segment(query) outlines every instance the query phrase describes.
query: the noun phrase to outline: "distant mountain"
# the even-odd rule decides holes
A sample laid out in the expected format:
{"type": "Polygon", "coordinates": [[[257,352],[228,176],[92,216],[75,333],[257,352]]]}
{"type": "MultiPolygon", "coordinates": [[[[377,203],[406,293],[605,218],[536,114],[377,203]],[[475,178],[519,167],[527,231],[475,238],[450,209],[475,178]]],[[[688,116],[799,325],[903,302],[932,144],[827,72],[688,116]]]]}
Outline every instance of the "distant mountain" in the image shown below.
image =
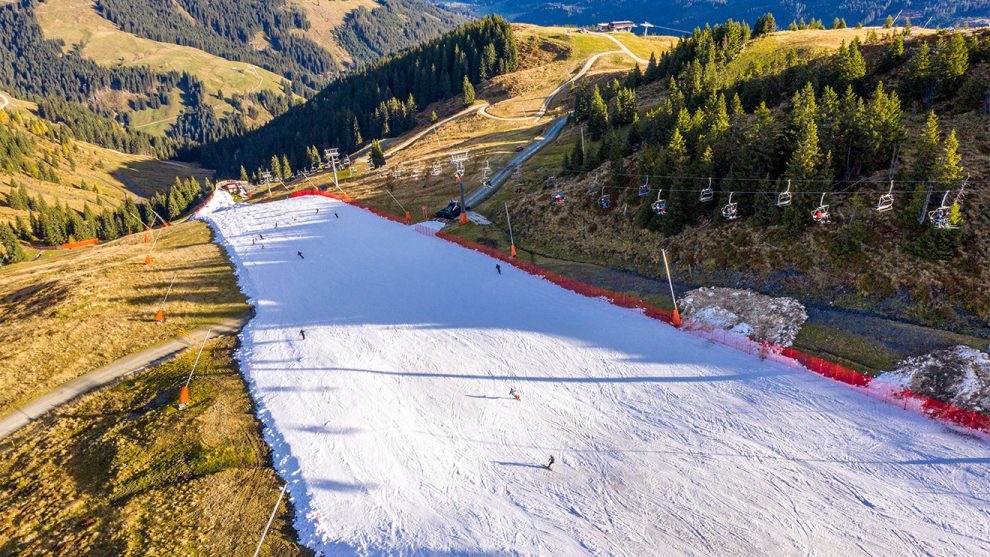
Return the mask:
{"type": "Polygon", "coordinates": [[[620,20],[631,20],[637,23],[647,21],[661,27],[656,31],[670,34],[679,31],[690,31],[696,26],[720,23],[730,18],[751,23],[763,13],[770,12],[774,14],[779,26],[786,27],[791,20],[815,18],[825,20],[826,26],[836,17],[844,18],[850,26],[860,22],[868,25],[882,23],[887,15],[909,17],[915,25],[925,24],[947,26],[957,25],[964,21],[990,20],[990,0],[827,0],[816,2],[789,0],[670,0],[663,2],[652,0],[569,0],[554,2],[531,0],[464,0],[456,3],[438,2],[438,4],[462,7],[466,4],[479,13],[497,12],[510,20],[545,25],[590,25],[600,22],[620,20]]]}

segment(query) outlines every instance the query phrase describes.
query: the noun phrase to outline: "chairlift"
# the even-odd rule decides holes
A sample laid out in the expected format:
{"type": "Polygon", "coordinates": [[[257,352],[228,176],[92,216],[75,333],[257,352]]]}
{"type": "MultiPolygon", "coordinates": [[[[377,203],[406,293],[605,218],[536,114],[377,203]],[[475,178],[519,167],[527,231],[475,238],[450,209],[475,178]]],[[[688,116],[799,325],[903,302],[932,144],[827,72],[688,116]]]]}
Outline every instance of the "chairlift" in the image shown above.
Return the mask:
{"type": "Polygon", "coordinates": [[[599,207],[603,209],[609,209],[611,206],[611,201],[609,197],[605,192],[605,187],[603,187],[600,195],[597,202],[599,207]]]}
{"type": "Polygon", "coordinates": [[[791,185],[791,180],[788,180],[787,186],[785,191],[778,193],[778,196],[776,204],[778,207],[782,207],[789,206],[792,201],[792,195],[790,191],[791,185]]]}
{"type": "Polygon", "coordinates": [[[711,202],[714,198],[714,192],[712,186],[712,180],[713,179],[709,178],[708,186],[702,189],[699,196],[699,202],[711,202]]]}
{"type": "Polygon", "coordinates": [[[739,218],[738,208],[738,204],[732,201],[733,193],[734,192],[730,192],[729,200],[727,204],[723,207],[721,212],[724,218],[728,220],[734,220],[739,218]]]}
{"type": "Polygon", "coordinates": [[[662,190],[658,191],[657,199],[651,206],[654,213],[658,215],[664,216],[668,213],[666,199],[661,198],[662,190]]]}
{"type": "Polygon", "coordinates": [[[649,178],[647,175],[645,182],[639,186],[638,195],[641,198],[649,195],[650,190],[649,183],[649,178]]]}
{"type": "Polygon", "coordinates": [[[829,224],[830,220],[829,205],[824,203],[827,193],[823,193],[819,205],[812,213],[812,217],[815,222],[819,224],[829,224]]]}
{"type": "Polygon", "coordinates": [[[946,191],[941,202],[939,207],[934,210],[929,212],[929,220],[935,228],[942,230],[949,230],[959,228],[951,222],[950,213],[951,215],[951,206],[947,204],[947,202],[950,191],[946,191]]]}
{"type": "Polygon", "coordinates": [[[894,184],[893,179],[890,182],[890,187],[887,193],[880,196],[876,209],[877,213],[883,213],[893,209],[894,199],[892,192],[894,184]]]}

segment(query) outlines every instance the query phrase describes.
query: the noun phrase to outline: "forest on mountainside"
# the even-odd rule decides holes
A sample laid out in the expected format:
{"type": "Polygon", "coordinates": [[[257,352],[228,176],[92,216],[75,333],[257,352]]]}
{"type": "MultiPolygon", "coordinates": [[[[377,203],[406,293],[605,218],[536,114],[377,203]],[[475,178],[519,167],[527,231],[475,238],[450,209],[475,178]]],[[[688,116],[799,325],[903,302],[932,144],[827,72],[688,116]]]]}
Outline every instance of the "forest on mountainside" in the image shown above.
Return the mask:
{"type": "Polygon", "coordinates": [[[472,83],[513,71],[517,63],[517,51],[512,27],[504,20],[496,15],[463,26],[443,36],[401,53],[334,82],[305,104],[295,107],[262,127],[240,136],[227,138],[201,148],[201,162],[223,173],[235,176],[240,166],[253,170],[266,167],[272,156],[285,156],[294,168],[308,162],[307,154],[314,146],[319,150],[334,146],[347,153],[369,140],[398,135],[413,128],[417,111],[428,104],[461,94],[464,78],[472,83]]]}
{"type": "Polygon", "coordinates": [[[863,37],[829,52],[793,51],[769,64],[746,53],[761,39],[786,49],[786,40],[753,38],[748,25],[730,22],[693,33],[643,70],[577,91],[573,121],[586,127],[592,140],[584,149],[579,137],[564,159],[559,188],[568,194],[567,206],[552,218],[524,200],[510,205],[519,237],[540,238],[540,245],[614,264],[652,267],[655,247],[664,244],[681,269],[689,269],[694,280],[813,297],[832,298],[837,291],[849,297],[847,303],[880,308],[894,316],[966,330],[990,318],[990,196],[984,146],[974,144],[985,130],[990,89],[990,31],[913,34],[911,27],[863,31],[863,37]],[[588,235],[575,235],[573,226],[587,227],[588,235]]]}

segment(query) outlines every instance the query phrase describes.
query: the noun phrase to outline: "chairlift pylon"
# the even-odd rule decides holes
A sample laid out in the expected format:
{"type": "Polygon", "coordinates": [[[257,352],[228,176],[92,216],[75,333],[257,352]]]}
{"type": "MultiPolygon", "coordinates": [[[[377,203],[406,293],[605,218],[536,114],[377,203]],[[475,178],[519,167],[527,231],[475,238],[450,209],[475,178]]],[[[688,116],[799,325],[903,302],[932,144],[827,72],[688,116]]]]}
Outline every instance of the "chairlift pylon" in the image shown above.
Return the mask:
{"type": "Polygon", "coordinates": [[[776,204],[778,207],[782,207],[789,206],[792,201],[792,195],[790,191],[791,185],[791,180],[788,180],[787,186],[784,192],[779,192],[776,204]]]}
{"type": "Polygon", "coordinates": [[[654,213],[658,215],[665,216],[668,212],[666,199],[661,198],[662,190],[658,190],[657,200],[651,206],[654,213]]]}
{"type": "Polygon", "coordinates": [[[728,203],[722,208],[722,216],[728,220],[734,220],[739,218],[738,209],[738,204],[732,201],[733,193],[734,192],[730,192],[729,199],[728,203]]]}
{"type": "Polygon", "coordinates": [[[830,220],[829,205],[824,203],[827,193],[823,193],[819,205],[812,213],[812,217],[815,222],[819,224],[829,224],[830,220]]]}
{"type": "Polygon", "coordinates": [[[883,213],[893,209],[894,199],[892,192],[893,191],[894,183],[891,179],[889,189],[887,193],[880,196],[875,210],[879,213],[883,213]]]}
{"type": "Polygon", "coordinates": [[[714,198],[714,191],[712,187],[712,178],[709,178],[708,186],[702,189],[699,196],[699,202],[711,202],[714,198]]]}

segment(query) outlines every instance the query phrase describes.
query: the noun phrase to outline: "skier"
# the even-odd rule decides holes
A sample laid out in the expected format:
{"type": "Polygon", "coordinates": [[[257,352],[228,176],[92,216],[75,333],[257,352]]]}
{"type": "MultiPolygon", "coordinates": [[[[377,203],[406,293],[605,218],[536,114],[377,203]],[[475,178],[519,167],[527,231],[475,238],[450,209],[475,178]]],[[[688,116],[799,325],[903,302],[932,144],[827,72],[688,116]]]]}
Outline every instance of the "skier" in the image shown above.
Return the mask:
{"type": "Polygon", "coordinates": [[[274,227],[276,229],[278,228],[278,224],[276,221],[274,227]]]}
{"type": "Polygon", "coordinates": [[[334,211],[335,218],[338,218],[339,220],[339,215],[335,212],[334,211]]]}
{"type": "Polygon", "coordinates": [[[320,209],[321,208],[316,208],[316,213],[314,213],[318,215],[320,210],[320,209]]]}
{"type": "Polygon", "coordinates": [[[264,240],[264,239],[263,235],[259,234],[259,238],[262,240],[264,240]]]}
{"type": "Polygon", "coordinates": [[[513,388],[510,389],[509,395],[515,399],[515,400],[519,401],[521,400],[519,391],[513,387],[513,388]]]}
{"type": "Polygon", "coordinates": [[[305,331],[302,329],[299,330],[302,340],[305,340],[306,336],[305,335],[305,331]]]}
{"type": "Polygon", "coordinates": [[[496,264],[496,269],[498,274],[501,275],[501,268],[499,264],[496,264]]]}
{"type": "Polygon", "coordinates": [[[549,459],[549,462],[546,467],[547,467],[548,470],[552,471],[552,465],[554,464],[555,460],[552,454],[549,459]]]}
{"type": "Polygon", "coordinates": [[[297,254],[300,259],[304,259],[304,257],[301,251],[297,251],[297,254]]]}

